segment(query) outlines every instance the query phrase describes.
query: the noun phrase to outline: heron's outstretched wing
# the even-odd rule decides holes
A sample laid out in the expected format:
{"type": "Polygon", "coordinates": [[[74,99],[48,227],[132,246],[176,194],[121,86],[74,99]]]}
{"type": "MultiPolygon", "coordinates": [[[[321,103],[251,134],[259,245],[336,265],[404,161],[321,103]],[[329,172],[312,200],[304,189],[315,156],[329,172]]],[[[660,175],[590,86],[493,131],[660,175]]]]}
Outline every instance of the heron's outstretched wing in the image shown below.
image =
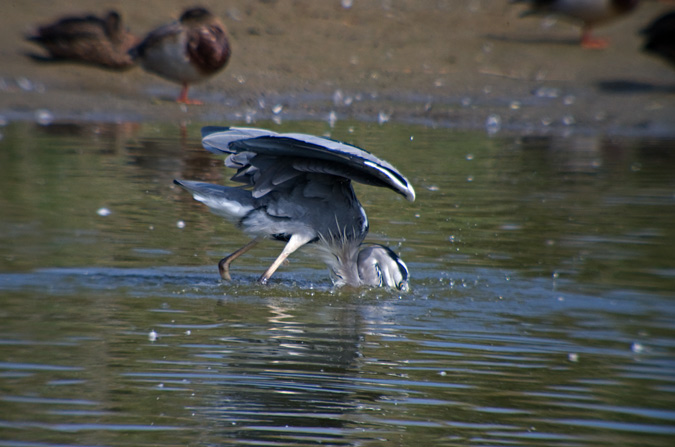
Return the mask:
{"type": "MultiPolygon", "coordinates": [[[[242,128],[204,127],[202,131],[202,143],[207,150],[221,154],[226,153],[231,154],[250,153],[255,154],[268,165],[271,156],[286,161],[278,165],[290,166],[297,172],[326,174],[344,177],[357,182],[376,186],[387,187],[402,195],[412,202],[415,198],[414,188],[403,175],[389,163],[355,146],[326,138],[296,133],[280,134],[266,130],[251,128],[242,128]]],[[[256,174],[262,175],[267,166],[256,166],[254,157],[249,157],[252,169],[244,168],[244,176],[256,174]]],[[[289,170],[283,169],[283,176],[289,178],[289,170]]]]}

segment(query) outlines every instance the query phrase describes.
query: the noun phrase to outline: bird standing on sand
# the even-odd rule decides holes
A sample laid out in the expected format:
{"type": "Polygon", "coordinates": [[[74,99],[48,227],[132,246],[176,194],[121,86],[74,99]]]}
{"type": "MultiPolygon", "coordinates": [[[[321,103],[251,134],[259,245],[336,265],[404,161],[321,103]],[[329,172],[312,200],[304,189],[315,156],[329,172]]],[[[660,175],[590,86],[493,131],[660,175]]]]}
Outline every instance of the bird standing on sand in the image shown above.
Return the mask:
{"type": "Polygon", "coordinates": [[[150,32],[143,41],[131,53],[134,58],[139,60],[143,68],[168,80],[182,84],[182,90],[176,102],[188,104],[200,104],[200,101],[188,100],[188,91],[190,84],[204,81],[217,73],[225,67],[231,55],[231,51],[224,26],[219,19],[203,8],[192,8],[185,11],[178,21],[162,26],[150,32]]]}
{"type": "Polygon", "coordinates": [[[648,52],[656,54],[662,57],[671,63],[675,65],[675,11],[671,11],[654,20],[648,27],[642,30],[642,34],[646,36],[646,41],[643,49],[648,52]]]}
{"type": "Polygon", "coordinates": [[[49,57],[31,55],[34,59],[42,61],[70,61],[81,62],[113,69],[124,69],[129,68],[135,64],[128,51],[139,43],[139,39],[124,28],[119,13],[110,10],[102,19],[94,15],[65,17],[49,25],[39,27],[35,33],[26,37],[30,41],[42,46],[49,53],[49,57]]]}
{"type": "Polygon", "coordinates": [[[233,222],[246,233],[253,237],[252,241],[219,262],[219,270],[223,279],[230,280],[229,267],[231,262],[254,247],[262,239],[269,238],[287,242],[285,248],[258,281],[265,285],[272,275],[290,254],[306,244],[315,243],[321,256],[330,269],[334,283],[339,286],[385,286],[404,290],[408,290],[408,271],[404,262],[390,249],[381,245],[362,243],[369,229],[368,219],[352,187],[351,181],[370,185],[390,188],[413,202],[415,198],[414,189],[405,178],[390,164],[357,147],[325,138],[296,133],[280,134],[262,129],[204,127],[202,131],[204,147],[211,152],[228,155],[225,165],[238,170],[231,179],[248,187],[231,187],[181,180],[173,181],[190,192],[195,199],[204,203],[215,213],[233,222]]]}
{"type": "Polygon", "coordinates": [[[531,9],[525,12],[521,16],[549,14],[557,14],[565,18],[580,22],[582,26],[581,44],[583,48],[600,49],[606,48],[608,44],[606,40],[592,37],[591,29],[597,25],[609,21],[626,14],[635,9],[640,0],[512,0],[512,3],[521,3],[526,2],[531,4],[531,9]]]}

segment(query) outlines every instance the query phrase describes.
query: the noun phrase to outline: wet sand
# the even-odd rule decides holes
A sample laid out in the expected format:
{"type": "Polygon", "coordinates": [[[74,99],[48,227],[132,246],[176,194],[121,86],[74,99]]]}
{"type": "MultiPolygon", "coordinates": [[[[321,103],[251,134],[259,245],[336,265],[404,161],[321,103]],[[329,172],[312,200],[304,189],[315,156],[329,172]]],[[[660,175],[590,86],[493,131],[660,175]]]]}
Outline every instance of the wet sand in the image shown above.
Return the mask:
{"type": "Polygon", "coordinates": [[[192,87],[190,96],[206,103],[200,106],[183,106],[172,102],[179,93],[179,86],[135,68],[120,73],[76,64],[35,62],[25,53],[41,51],[22,38],[34,25],[49,22],[65,14],[88,12],[100,14],[113,7],[120,12],[131,31],[140,35],[178,16],[183,8],[195,4],[187,1],[108,1],[95,3],[76,0],[66,6],[44,1],[23,1],[4,5],[0,20],[0,116],[6,120],[207,122],[211,123],[252,122],[287,119],[392,121],[471,129],[484,127],[488,121],[501,131],[602,133],[675,137],[675,69],[660,59],[642,52],[639,30],[670,7],[662,2],[646,2],[633,14],[596,30],[596,35],[611,40],[610,48],[601,51],[585,50],[578,45],[579,28],[573,24],[536,18],[519,18],[522,6],[494,0],[354,0],[350,9],[342,6],[340,0],[238,0],[198,2],[223,18],[231,37],[234,54],[226,70],[207,82],[192,87]]]}

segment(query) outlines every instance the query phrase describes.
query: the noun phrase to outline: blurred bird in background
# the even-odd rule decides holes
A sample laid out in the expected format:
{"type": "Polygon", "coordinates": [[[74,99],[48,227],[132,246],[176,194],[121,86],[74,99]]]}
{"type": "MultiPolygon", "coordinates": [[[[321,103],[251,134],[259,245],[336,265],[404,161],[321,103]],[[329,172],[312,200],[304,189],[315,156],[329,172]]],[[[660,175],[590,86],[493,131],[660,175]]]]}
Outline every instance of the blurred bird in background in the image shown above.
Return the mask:
{"type": "Polygon", "coordinates": [[[120,15],[115,11],[111,11],[101,18],[94,15],[89,15],[65,17],[51,24],[38,27],[34,33],[25,38],[30,41],[39,45],[47,51],[49,56],[30,54],[35,59],[41,61],[67,61],[80,62],[111,69],[124,69],[132,67],[135,63],[129,54],[129,50],[138,44],[139,39],[128,31],[123,25],[120,15]]]}
{"type": "Polygon", "coordinates": [[[647,38],[643,48],[647,52],[655,54],[663,58],[675,66],[675,11],[671,11],[654,20],[649,26],[642,30],[642,34],[647,38]]]}
{"type": "Polygon", "coordinates": [[[593,49],[604,49],[609,43],[604,39],[594,38],[591,33],[593,28],[604,23],[625,15],[631,12],[637,7],[639,0],[511,0],[512,3],[530,3],[530,9],[522,13],[521,17],[533,15],[556,15],[572,21],[581,23],[582,30],[580,43],[582,47],[593,49]]]}
{"type": "Polygon", "coordinates": [[[231,55],[231,51],[225,27],[220,20],[203,7],[187,9],[181,16],[179,20],[162,26],[150,32],[140,44],[130,52],[132,56],[145,70],[182,85],[182,90],[176,102],[188,104],[200,104],[199,101],[188,99],[189,85],[207,80],[225,67],[231,55]]]}

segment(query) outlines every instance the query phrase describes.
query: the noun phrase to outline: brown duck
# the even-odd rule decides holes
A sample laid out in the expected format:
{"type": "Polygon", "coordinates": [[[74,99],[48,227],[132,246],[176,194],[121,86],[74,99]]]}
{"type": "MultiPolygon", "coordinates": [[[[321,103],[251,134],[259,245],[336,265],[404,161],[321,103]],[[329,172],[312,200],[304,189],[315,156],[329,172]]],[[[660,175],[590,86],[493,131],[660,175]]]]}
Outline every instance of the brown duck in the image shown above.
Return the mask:
{"type": "Polygon", "coordinates": [[[182,90],[176,102],[188,104],[197,104],[201,102],[188,99],[189,85],[204,81],[223,69],[229,60],[231,52],[225,28],[219,19],[203,8],[192,8],[185,11],[178,21],[164,25],[150,32],[144,40],[131,52],[132,56],[138,60],[143,68],[168,80],[182,84],[182,90]]]}
{"type": "Polygon", "coordinates": [[[39,27],[33,35],[26,36],[28,40],[41,46],[49,53],[48,57],[32,55],[35,59],[45,61],[76,61],[113,69],[126,69],[136,64],[128,53],[130,49],[138,44],[139,39],[130,33],[123,27],[120,15],[114,11],[110,11],[102,18],[93,15],[65,17],[51,24],[39,27]]]}

